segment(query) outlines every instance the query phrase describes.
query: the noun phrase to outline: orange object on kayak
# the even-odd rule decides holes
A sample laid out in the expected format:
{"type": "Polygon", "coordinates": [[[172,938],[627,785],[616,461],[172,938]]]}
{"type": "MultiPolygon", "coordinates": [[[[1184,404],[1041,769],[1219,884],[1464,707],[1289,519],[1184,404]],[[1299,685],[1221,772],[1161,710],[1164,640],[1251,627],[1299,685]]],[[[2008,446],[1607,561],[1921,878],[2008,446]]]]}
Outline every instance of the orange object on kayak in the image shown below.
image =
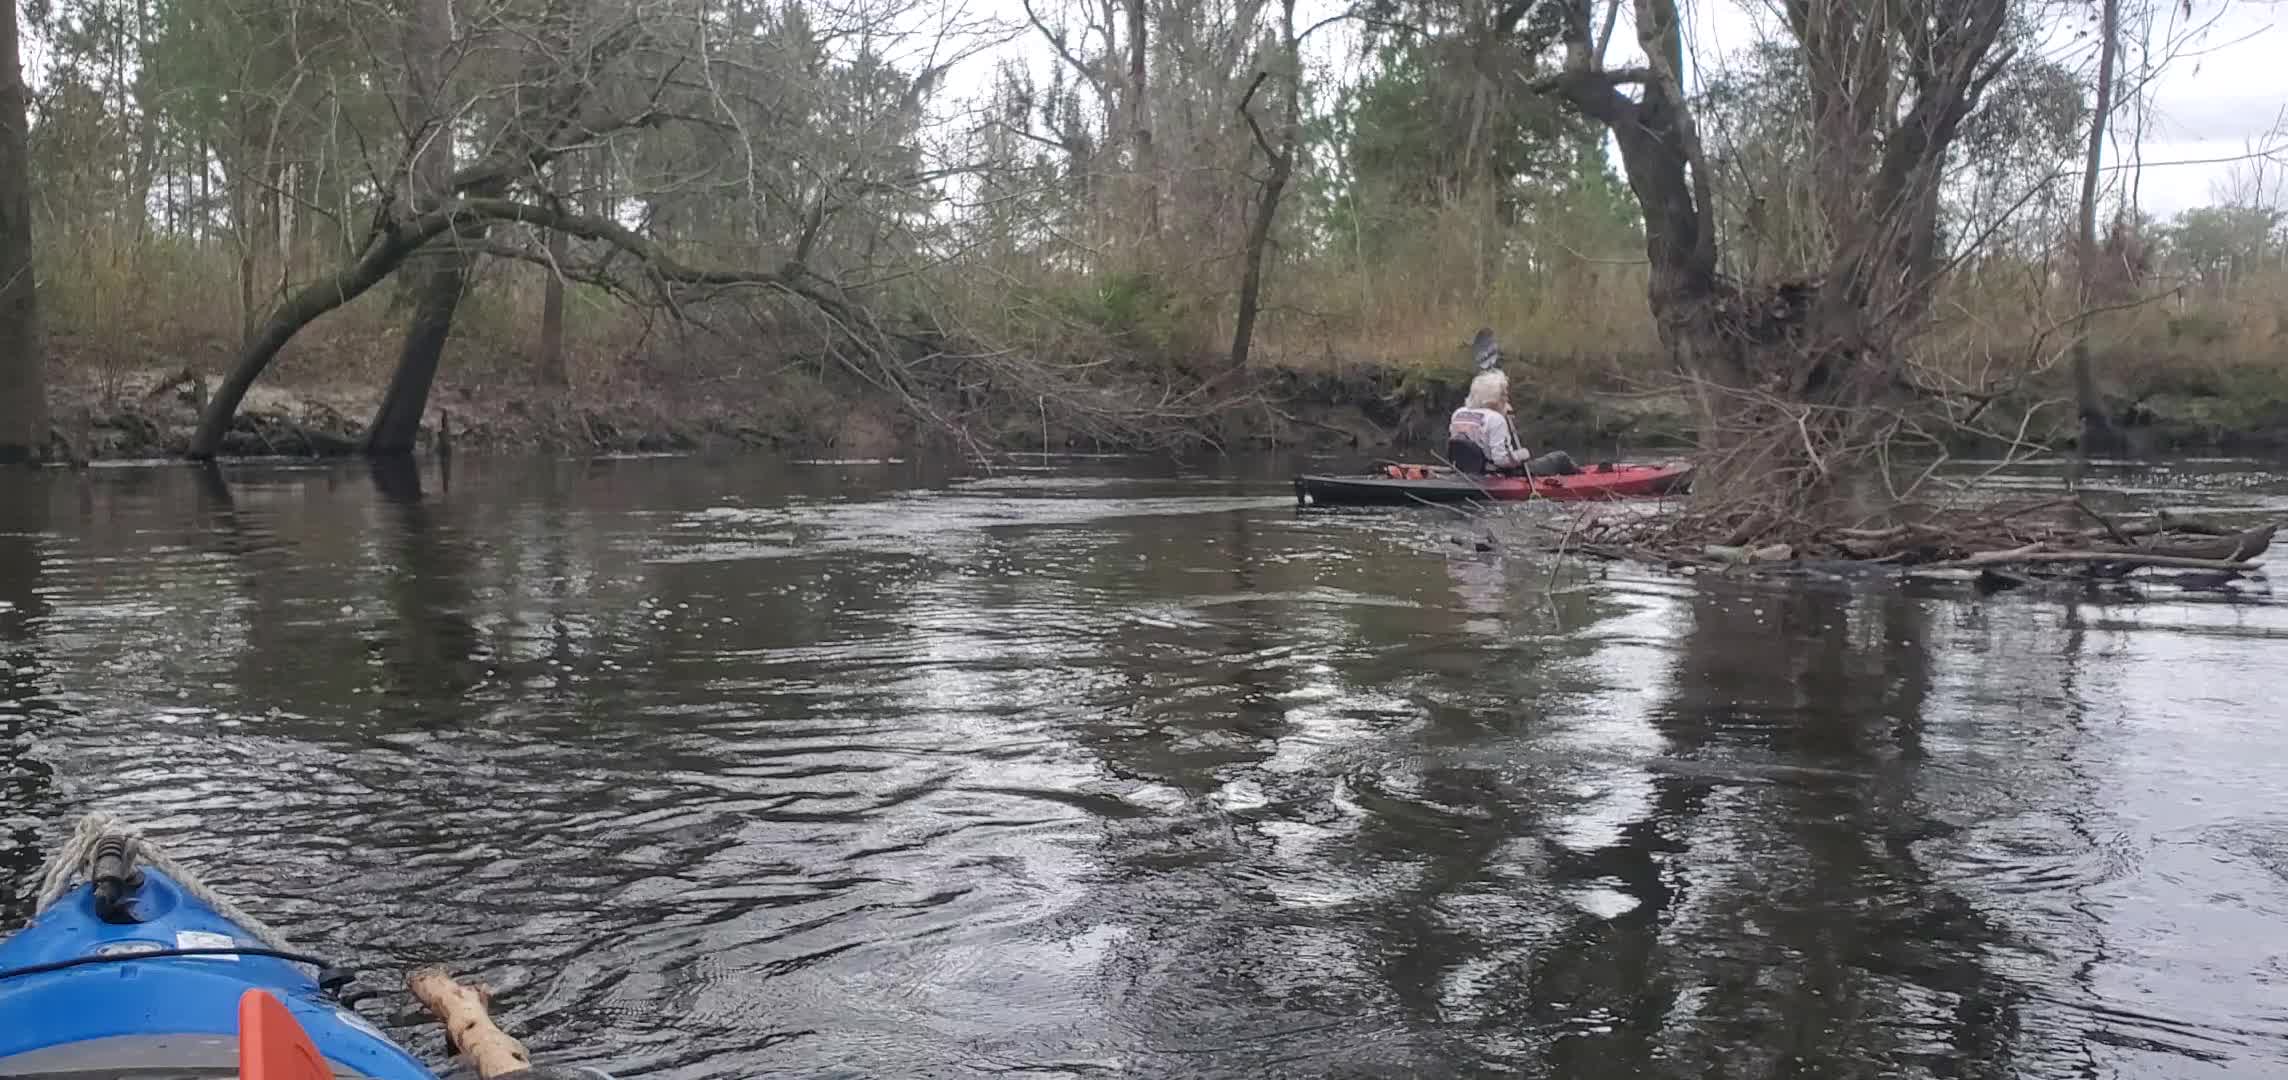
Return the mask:
{"type": "Polygon", "coordinates": [[[291,1013],[276,997],[260,989],[248,989],[239,1001],[239,1080],[333,1080],[333,1071],[291,1013]]]}

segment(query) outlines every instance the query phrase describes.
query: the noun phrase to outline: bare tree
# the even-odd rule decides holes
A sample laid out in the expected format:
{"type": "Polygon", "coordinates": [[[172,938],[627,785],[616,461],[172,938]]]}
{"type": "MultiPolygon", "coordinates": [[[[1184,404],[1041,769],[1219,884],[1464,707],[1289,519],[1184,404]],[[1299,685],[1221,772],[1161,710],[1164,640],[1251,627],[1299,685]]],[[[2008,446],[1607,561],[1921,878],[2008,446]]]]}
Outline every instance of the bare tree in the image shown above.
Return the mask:
{"type": "Polygon", "coordinates": [[[2284,139],[2288,139],[2288,112],[2260,142],[2253,139],[2246,158],[2229,166],[2224,176],[2208,185],[2211,202],[2216,205],[2271,211],[2288,210],[2288,151],[2280,148],[2284,139]]]}
{"type": "Polygon", "coordinates": [[[1595,0],[1565,0],[1561,13],[1562,69],[1532,82],[1605,126],[1617,141],[1628,180],[1644,216],[1651,310],[1669,357],[1692,388],[1703,449],[1696,491],[1714,503],[1742,508],[1737,532],[1748,538],[1793,521],[1849,515],[1852,492],[1921,394],[1905,346],[1926,314],[1938,275],[1940,193],[1946,157],[1962,124],[2012,57],[1996,44],[2010,12],[2010,0],[1913,0],[1877,6],[1850,0],[1789,0],[1782,6],[1788,31],[1801,51],[1811,167],[1810,200],[1825,239],[1811,261],[1776,279],[1741,284],[1723,275],[1719,180],[1709,167],[1694,102],[1683,89],[1684,23],[1677,0],[1635,0],[1633,20],[1644,65],[1617,69],[1605,63],[1604,44],[1619,11],[1595,0]]]}
{"type": "MultiPolygon", "coordinates": [[[[980,370],[1034,381],[1034,402],[1053,396],[1096,414],[1161,424],[1207,406],[1136,395],[1130,404],[1072,391],[1082,378],[1020,362],[940,316],[924,275],[960,254],[950,226],[932,214],[941,183],[967,166],[934,164],[923,138],[924,98],[958,47],[935,52],[917,75],[900,70],[877,49],[910,0],[833,11],[849,25],[818,27],[805,7],[743,6],[725,14],[686,0],[648,0],[623,7],[601,2],[564,33],[525,18],[464,30],[443,54],[468,63],[447,94],[408,92],[412,134],[340,267],[281,297],[258,326],[208,403],[189,451],[196,458],[217,454],[249,389],[301,329],[405,268],[420,270],[416,310],[396,376],[367,435],[372,454],[409,450],[470,257],[490,255],[531,262],[665,314],[682,333],[807,356],[905,406],[913,415],[951,425],[935,401],[967,392],[980,370]],[[506,240],[510,223],[557,235],[539,249],[506,240]],[[459,169],[432,148],[451,134],[468,149],[459,169]],[[870,43],[846,57],[828,51],[835,39],[870,43]],[[576,176],[590,189],[565,192],[576,176]]],[[[408,91],[440,85],[435,76],[411,71],[408,91]]]]}

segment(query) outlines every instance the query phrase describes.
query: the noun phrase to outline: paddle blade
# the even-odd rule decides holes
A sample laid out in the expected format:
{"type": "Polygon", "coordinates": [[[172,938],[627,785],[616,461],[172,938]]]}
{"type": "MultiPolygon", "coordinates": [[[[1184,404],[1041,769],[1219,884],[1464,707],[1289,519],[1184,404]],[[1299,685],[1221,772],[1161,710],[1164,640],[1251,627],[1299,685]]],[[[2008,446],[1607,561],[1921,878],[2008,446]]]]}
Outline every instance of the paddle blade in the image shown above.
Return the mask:
{"type": "Polygon", "coordinates": [[[1474,337],[1471,346],[1475,369],[1481,372],[1491,370],[1498,366],[1501,358],[1500,349],[1491,328],[1480,328],[1474,337]]]}
{"type": "Polygon", "coordinates": [[[332,1080],[334,1074],[305,1032],[283,1003],[263,990],[248,989],[239,1002],[239,1080],[332,1080]]]}

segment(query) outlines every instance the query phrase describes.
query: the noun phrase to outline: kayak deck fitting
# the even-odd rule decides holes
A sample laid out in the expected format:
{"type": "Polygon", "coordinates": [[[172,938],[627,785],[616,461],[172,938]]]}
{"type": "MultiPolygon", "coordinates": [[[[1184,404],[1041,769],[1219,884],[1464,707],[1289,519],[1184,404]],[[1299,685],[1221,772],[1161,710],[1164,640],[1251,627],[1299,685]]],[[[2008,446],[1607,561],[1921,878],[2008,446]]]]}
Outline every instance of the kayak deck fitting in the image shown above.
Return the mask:
{"type": "Polygon", "coordinates": [[[316,957],[296,951],[276,934],[102,814],[91,814],[44,872],[37,913],[26,927],[0,942],[0,1076],[213,1077],[264,1075],[295,1080],[329,1075],[337,1080],[436,1080],[438,1076],[369,1022],[334,999],[347,977],[316,957]],[[294,1028],[322,1060],[279,1072],[276,1062],[296,1057],[294,1028]]]}

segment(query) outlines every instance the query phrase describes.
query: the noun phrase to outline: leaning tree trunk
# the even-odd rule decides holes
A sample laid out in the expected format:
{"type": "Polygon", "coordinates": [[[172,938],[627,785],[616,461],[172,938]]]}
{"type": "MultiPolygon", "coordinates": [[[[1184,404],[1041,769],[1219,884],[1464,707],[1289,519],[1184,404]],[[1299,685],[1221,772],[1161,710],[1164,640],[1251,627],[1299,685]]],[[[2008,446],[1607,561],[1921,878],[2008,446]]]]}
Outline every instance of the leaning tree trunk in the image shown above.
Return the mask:
{"type": "Polygon", "coordinates": [[[1254,219],[1251,223],[1246,245],[1242,280],[1237,302],[1234,335],[1227,362],[1232,370],[1244,369],[1248,362],[1256,323],[1260,314],[1263,271],[1278,206],[1292,171],[1292,143],[1274,154],[1269,173],[1262,186],[1254,219]]]}
{"type": "Polygon", "coordinates": [[[2095,377],[2088,338],[2089,312],[2097,299],[2099,249],[2096,233],[2096,214],[2103,148],[2113,102],[2115,57],[2119,25],[2119,0],[2103,0],[2100,51],[2095,100],[2081,186],[2076,244],[2078,326],[2070,352],[2070,368],[2080,426],[2075,457],[2076,469],[2088,456],[2117,449],[2119,439],[2095,377]]]}
{"type": "Polygon", "coordinates": [[[39,330],[33,265],[25,87],[20,66],[16,5],[10,2],[4,19],[0,19],[0,36],[4,36],[5,67],[0,69],[0,463],[34,460],[44,451],[48,440],[45,365],[39,330]]]}
{"type": "MultiPolygon", "coordinates": [[[[456,245],[420,256],[421,272],[414,276],[414,308],[404,337],[399,363],[363,440],[363,450],[370,455],[410,454],[469,271],[471,257],[456,245]]],[[[417,0],[406,30],[406,115],[420,121],[414,136],[416,144],[406,177],[409,204],[426,210],[447,197],[452,172],[452,128],[445,120],[442,65],[451,42],[451,0],[417,0]]]]}
{"type": "Polygon", "coordinates": [[[275,307],[242,348],[233,367],[208,402],[187,455],[194,460],[212,459],[220,450],[223,439],[251,387],[286,344],[308,323],[358,298],[397,270],[422,244],[450,230],[453,219],[449,212],[438,211],[409,222],[391,223],[372,239],[355,262],[325,279],[306,286],[275,307]]]}
{"type": "Polygon", "coordinates": [[[414,309],[405,335],[398,366],[364,437],[362,449],[370,456],[404,455],[414,451],[425,406],[474,260],[448,237],[445,246],[417,257],[419,262],[414,309]]]}
{"type": "Polygon", "coordinates": [[[513,222],[561,230],[573,236],[606,242],[643,263],[649,272],[666,281],[703,286],[767,286],[791,290],[847,319],[850,312],[803,284],[800,266],[784,266],[771,270],[701,269],[682,265],[654,241],[609,219],[564,214],[558,209],[479,195],[408,219],[385,221],[354,263],[298,291],[274,308],[209,402],[188,455],[195,460],[213,457],[249,389],[289,340],[310,322],[360,297],[405,264],[419,249],[458,227],[463,237],[481,235],[489,224],[513,222]]]}
{"type": "Polygon", "coordinates": [[[1248,363],[1255,326],[1260,313],[1262,276],[1279,205],[1292,175],[1297,152],[1300,67],[1298,43],[1294,25],[1295,0],[1282,0],[1282,43],[1286,70],[1278,74],[1285,80],[1280,140],[1274,147],[1249,109],[1254,94],[1270,76],[1270,72],[1259,72],[1237,107],[1258,146],[1269,160],[1269,172],[1261,183],[1256,210],[1250,226],[1245,248],[1243,274],[1237,304],[1234,335],[1228,358],[1229,369],[1239,371],[1248,363]]]}

